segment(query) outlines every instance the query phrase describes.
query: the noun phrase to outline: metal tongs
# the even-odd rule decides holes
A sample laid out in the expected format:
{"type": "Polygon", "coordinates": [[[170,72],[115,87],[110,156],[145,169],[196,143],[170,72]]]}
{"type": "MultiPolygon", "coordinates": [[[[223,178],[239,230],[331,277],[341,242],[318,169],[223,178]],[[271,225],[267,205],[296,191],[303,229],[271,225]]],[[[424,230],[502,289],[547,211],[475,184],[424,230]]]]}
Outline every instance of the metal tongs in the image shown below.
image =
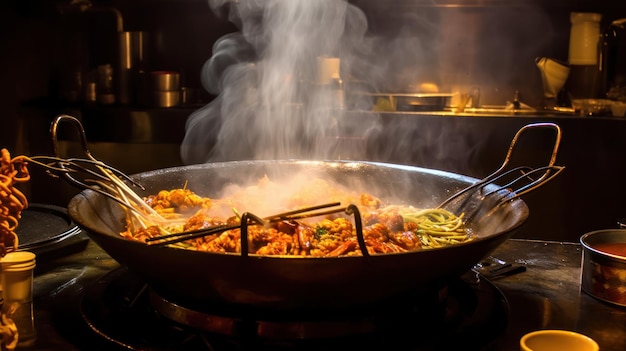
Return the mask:
{"type": "Polygon", "coordinates": [[[554,178],[566,168],[554,165],[557,155],[561,139],[561,130],[559,126],[553,123],[536,123],[524,126],[517,132],[511,142],[505,158],[501,166],[491,174],[451,196],[441,203],[438,207],[448,210],[458,215],[463,214],[467,222],[479,212],[486,210],[492,211],[502,204],[513,200],[538,188],[554,178]],[[528,130],[539,128],[553,129],[555,133],[554,143],[548,165],[535,168],[527,166],[510,167],[511,159],[517,143],[521,135],[528,130]]]}
{"type": "Polygon", "coordinates": [[[366,256],[368,255],[363,234],[361,216],[357,206],[353,204],[347,206],[337,207],[342,205],[339,201],[325,204],[302,208],[261,218],[247,211],[241,215],[239,223],[218,225],[179,233],[168,234],[151,237],[146,239],[146,244],[160,246],[172,244],[202,237],[210,237],[208,241],[216,239],[218,235],[226,231],[236,229],[241,229],[240,236],[241,252],[243,256],[247,256],[248,252],[248,227],[254,225],[267,226],[273,223],[284,221],[290,221],[327,215],[342,212],[348,215],[354,216],[354,220],[357,237],[362,253],[366,256]]]}
{"type": "Polygon", "coordinates": [[[62,178],[72,185],[84,190],[89,189],[109,198],[119,203],[134,213],[136,218],[144,225],[149,222],[162,224],[172,222],[164,218],[145,203],[140,196],[133,191],[126,182],[145,191],[143,186],[113,167],[104,163],[93,157],[87,146],[86,134],[81,123],[77,118],[67,115],[58,115],[52,123],[51,128],[55,157],[45,156],[34,156],[29,158],[31,162],[46,169],[49,175],[62,178]],[[73,124],[78,133],[85,158],[61,158],[58,142],[58,128],[63,121],[73,124]]]}
{"type": "Polygon", "coordinates": [[[192,239],[221,233],[229,230],[236,229],[251,225],[258,225],[265,226],[271,223],[282,221],[299,219],[309,217],[319,216],[339,212],[344,211],[348,208],[342,208],[318,212],[313,211],[339,206],[339,202],[324,204],[300,209],[273,215],[267,217],[261,218],[249,212],[243,213],[240,218],[240,223],[216,225],[211,227],[177,233],[168,234],[147,238],[146,243],[153,245],[166,245],[180,242],[192,239]]]}

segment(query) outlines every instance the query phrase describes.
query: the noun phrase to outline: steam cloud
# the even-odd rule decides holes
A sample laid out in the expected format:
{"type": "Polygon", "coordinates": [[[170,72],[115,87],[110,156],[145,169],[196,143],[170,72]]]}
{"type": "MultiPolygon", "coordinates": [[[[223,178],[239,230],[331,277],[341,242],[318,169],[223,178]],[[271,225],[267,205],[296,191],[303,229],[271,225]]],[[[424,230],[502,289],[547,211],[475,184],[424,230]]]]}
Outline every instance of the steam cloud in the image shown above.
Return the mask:
{"type": "Polygon", "coordinates": [[[354,160],[364,154],[363,145],[344,143],[338,138],[340,129],[363,136],[379,129],[375,118],[371,125],[364,125],[362,120],[347,121],[338,107],[338,89],[330,84],[320,84],[318,58],[336,57],[341,59],[341,74],[344,80],[351,70],[372,71],[371,79],[376,80],[376,72],[363,57],[368,57],[373,44],[366,39],[367,21],[361,10],[343,0],[270,0],[266,1],[244,0],[233,2],[225,0],[211,0],[210,5],[218,13],[227,12],[229,20],[237,25],[241,31],[225,35],[214,44],[213,55],[205,64],[202,71],[203,88],[218,96],[211,103],[193,113],[187,121],[185,137],[181,147],[181,159],[187,164],[244,159],[333,159],[345,157],[347,151],[354,160]]]}
{"type": "MultiPolygon", "coordinates": [[[[318,83],[318,57],[336,57],[341,59],[341,73],[346,94],[361,90],[369,92],[412,92],[411,85],[423,82],[435,82],[443,92],[466,92],[475,85],[481,88],[480,104],[502,104],[512,97],[514,90],[519,90],[524,100],[533,105],[531,91],[541,93],[539,75],[530,77],[524,67],[535,73],[534,56],[547,54],[543,50],[554,38],[548,17],[541,11],[533,8],[495,8],[481,14],[461,8],[434,9],[422,8],[404,13],[391,25],[372,29],[378,37],[369,32],[365,12],[344,0],[208,0],[211,8],[237,26],[239,31],[224,36],[214,44],[212,57],[206,62],[201,73],[204,88],[218,98],[191,115],[187,121],[185,137],[181,146],[181,158],[185,164],[248,159],[330,159],[375,160],[416,165],[459,171],[469,164],[485,142],[482,131],[475,137],[464,130],[437,129],[418,118],[406,123],[386,123],[383,136],[381,122],[371,111],[371,101],[362,101],[346,95],[346,110],[335,109],[335,96],[318,83]],[[532,28],[525,26],[523,18],[534,18],[532,28]],[[376,150],[365,150],[365,140],[374,146],[376,150]],[[367,118],[360,118],[358,111],[367,112],[367,118]]],[[[372,24],[376,28],[376,12],[387,5],[361,1],[370,5],[368,15],[374,13],[372,24]]]]}

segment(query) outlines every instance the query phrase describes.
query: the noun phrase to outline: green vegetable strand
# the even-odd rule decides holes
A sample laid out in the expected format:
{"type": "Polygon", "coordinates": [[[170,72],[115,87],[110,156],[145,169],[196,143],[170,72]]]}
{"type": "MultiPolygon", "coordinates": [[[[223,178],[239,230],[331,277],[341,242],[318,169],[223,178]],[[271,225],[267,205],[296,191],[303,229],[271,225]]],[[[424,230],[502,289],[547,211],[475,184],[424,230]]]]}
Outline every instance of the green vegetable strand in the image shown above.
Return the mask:
{"type": "Polygon", "coordinates": [[[464,224],[463,218],[464,214],[457,216],[447,210],[441,209],[426,209],[414,212],[407,210],[401,212],[400,214],[405,222],[411,222],[417,224],[416,234],[420,236],[421,243],[425,247],[439,247],[450,244],[461,243],[472,240],[474,238],[467,234],[463,226],[464,224]]]}

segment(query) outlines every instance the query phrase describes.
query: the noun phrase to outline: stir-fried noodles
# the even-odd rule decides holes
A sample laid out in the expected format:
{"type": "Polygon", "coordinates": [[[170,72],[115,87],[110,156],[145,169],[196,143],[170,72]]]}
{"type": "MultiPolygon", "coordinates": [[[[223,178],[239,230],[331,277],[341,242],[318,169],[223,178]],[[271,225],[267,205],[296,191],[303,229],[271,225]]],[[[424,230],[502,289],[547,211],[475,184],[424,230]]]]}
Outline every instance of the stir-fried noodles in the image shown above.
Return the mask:
{"type": "MultiPolygon", "coordinates": [[[[268,200],[285,192],[279,185],[264,178],[253,189],[247,188],[240,193],[218,198],[201,197],[187,188],[161,191],[144,199],[151,207],[164,217],[174,221],[172,225],[165,226],[157,225],[135,228],[129,219],[127,230],[121,235],[132,240],[144,241],[168,233],[177,233],[224,225],[239,224],[243,211],[250,211],[259,217],[319,204],[321,202],[339,202],[343,207],[352,204],[357,206],[361,215],[363,236],[369,254],[402,252],[446,246],[472,241],[474,237],[464,224],[462,217],[441,209],[417,209],[410,206],[385,204],[382,200],[368,193],[355,193],[336,187],[321,179],[316,179],[284,198],[282,202],[284,207],[261,210],[268,200]],[[251,196],[252,190],[260,196],[251,196]],[[268,213],[255,213],[256,209],[268,213]]],[[[248,253],[262,255],[311,256],[330,256],[363,255],[358,243],[354,218],[341,212],[295,220],[286,220],[274,222],[268,225],[248,225],[248,253]]],[[[222,253],[241,253],[240,228],[235,228],[174,244],[185,249],[222,253]]]]}

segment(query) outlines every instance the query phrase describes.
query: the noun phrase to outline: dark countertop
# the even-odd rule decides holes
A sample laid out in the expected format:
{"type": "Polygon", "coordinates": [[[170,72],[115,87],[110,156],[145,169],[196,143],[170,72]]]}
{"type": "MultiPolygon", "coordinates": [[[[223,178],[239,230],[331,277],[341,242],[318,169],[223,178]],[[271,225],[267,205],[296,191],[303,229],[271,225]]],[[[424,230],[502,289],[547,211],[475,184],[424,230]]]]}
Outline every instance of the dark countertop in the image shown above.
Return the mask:
{"type": "Polygon", "coordinates": [[[525,272],[493,281],[502,291],[509,303],[510,313],[509,324],[498,350],[519,350],[518,340],[525,333],[540,329],[562,329],[576,331],[595,339],[603,351],[614,350],[626,350],[626,308],[602,302],[581,291],[580,286],[582,247],[577,243],[570,243],[514,239],[506,241],[492,255],[508,262],[526,266],[525,272]]]}
{"type": "MultiPolygon", "coordinates": [[[[574,243],[567,243],[530,240],[510,239],[493,252],[493,256],[514,264],[525,267],[527,271],[491,281],[501,290],[509,304],[509,320],[505,333],[496,342],[495,350],[519,350],[518,340],[526,332],[541,329],[566,329],[580,332],[595,339],[603,351],[626,350],[626,308],[603,303],[580,291],[581,245],[574,243]]],[[[86,289],[94,284],[100,277],[120,266],[90,240],[85,249],[64,257],[38,263],[34,283],[34,308],[35,328],[38,336],[35,345],[17,349],[56,350],[83,350],[89,345],[82,336],[89,332],[86,326],[70,316],[77,314],[77,303],[86,289]]]]}

